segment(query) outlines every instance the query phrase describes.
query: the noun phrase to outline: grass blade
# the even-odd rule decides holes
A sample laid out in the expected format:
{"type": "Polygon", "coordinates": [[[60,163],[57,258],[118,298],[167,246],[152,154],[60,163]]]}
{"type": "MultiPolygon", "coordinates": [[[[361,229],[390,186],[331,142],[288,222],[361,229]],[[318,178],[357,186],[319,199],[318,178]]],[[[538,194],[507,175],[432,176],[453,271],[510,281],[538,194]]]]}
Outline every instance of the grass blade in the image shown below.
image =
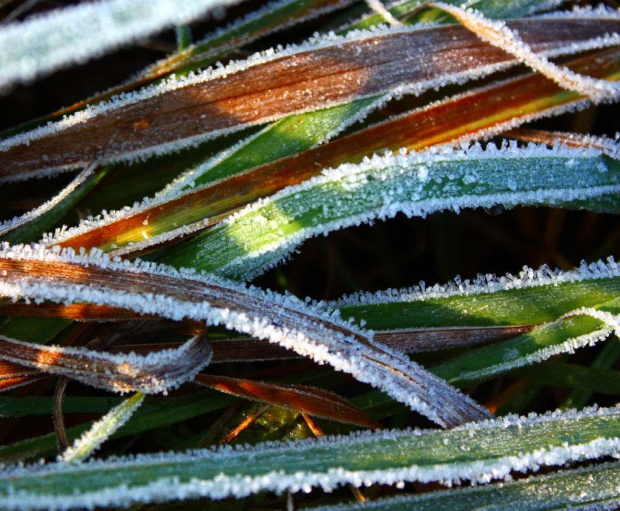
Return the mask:
{"type": "Polygon", "coordinates": [[[106,414],[103,418],[98,421],[70,447],[61,455],[61,460],[68,463],[84,461],[124,424],[128,421],[135,411],[142,403],[144,398],[144,394],[138,392],[115,407],[106,414]]]}
{"type": "Polygon", "coordinates": [[[69,7],[38,18],[4,27],[0,34],[0,88],[19,82],[29,82],[41,75],[69,65],[82,62],[105,53],[122,45],[150,35],[165,28],[189,22],[202,16],[210,10],[232,2],[225,0],[197,0],[180,6],[175,0],[100,0],[99,2],[69,7]]]}
{"type": "Polygon", "coordinates": [[[304,240],[350,226],[393,217],[399,212],[409,216],[425,216],[434,212],[447,210],[458,211],[463,208],[526,205],[568,205],[573,201],[579,201],[578,207],[586,207],[604,197],[616,197],[620,186],[620,165],[597,152],[583,153],[576,149],[531,147],[524,149],[509,147],[498,149],[493,146],[483,150],[476,145],[468,150],[448,150],[396,156],[374,157],[357,165],[345,164],[297,186],[291,186],[272,196],[247,207],[194,239],[168,250],[160,259],[178,267],[189,267],[214,272],[239,280],[250,279],[281,262],[304,240]]]}
{"type": "Polygon", "coordinates": [[[316,511],[382,510],[395,511],[415,509],[421,511],[441,510],[450,509],[454,511],[470,511],[475,509],[494,510],[508,509],[517,503],[520,509],[554,510],[563,509],[608,509],[616,507],[620,501],[620,490],[616,482],[620,479],[620,462],[613,462],[563,471],[553,474],[539,475],[513,482],[500,483],[476,488],[462,488],[416,495],[409,495],[366,502],[362,504],[355,503],[309,509],[316,511]]]}
{"type": "Polygon", "coordinates": [[[290,443],[273,443],[244,448],[194,451],[186,454],[164,454],[86,463],[75,466],[60,464],[10,468],[0,472],[0,492],[5,508],[64,508],[88,505],[111,506],[122,504],[207,497],[219,499],[229,496],[243,497],[260,491],[277,492],[306,490],[318,486],[328,491],[347,483],[362,486],[376,483],[391,484],[407,481],[442,481],[446,483],[468,479],[483,482],[506,477],[513,471],[524,472],[544,466],[562,465],[571,461],[594,459],[618,454],[620,447],[620,413],[617,408],[558,413],[522,418],[513,417],[466,426],[448,431],[389,431],[344,437],[327,437],[299,442],[292,449],[290,443]],[[251,462],[260,456],[261,463],[251,462]]]}
{"type": "MultiPolygon", "coordinates": [[[[114,261],[99,252],[86,256],[78,256],[71,252],[60,254],[46,250],[42,247],[6,246],[0,254],[0,285],[0,294],[16,300],[22,298],[37,301],[47,300],[66,303],[86,302],[124,308],[135,312],[153,314],[175,320],[188,319],[224,326],[280,345],[323,364],[328,363],[338,370],[349,373],[359,380],[377,387],[443,426],[450,426],[490,416],[485,409],[412,362],[402,354],[373,341],[372,334],[362,331],[295,298],[262,291],[210,276],[187,272],[177,272],[170,267],[114,261]]],[[[153,362],[158,362],[157,354],[151,354],[153,362]]]]}
{"type": "MultiPolygon", "coordinates": [[[[102,164],[122,160],[130,160],[177,150],[210,138],[249,126],[271,121],[290,115],[338,105],[384,93],[420,93],[431,88],[479,77],[518,63],[501,50],[481,41],[466,29],[457,25],[427,29],[401,28],[352,35],[349,39],[336,37],[317,40],[306,45],[255,57],[215,71],[206,71],[189,79],[173,81],[90,108],[64,120],[2,141],[0,146],[5,164],[0,174],[3,179],[22,179],[98,161],[102,164]],[[241,95],[230,92],[243,84],[245,93],[241,95]]],[[[511,21],[510,28],[517,30],[533,51],[545,54],[572,54],[581,50],[611,46],[618,43],[615,33],[620,25],[614,17],[582,20],[566,17],[511,21]]]]}

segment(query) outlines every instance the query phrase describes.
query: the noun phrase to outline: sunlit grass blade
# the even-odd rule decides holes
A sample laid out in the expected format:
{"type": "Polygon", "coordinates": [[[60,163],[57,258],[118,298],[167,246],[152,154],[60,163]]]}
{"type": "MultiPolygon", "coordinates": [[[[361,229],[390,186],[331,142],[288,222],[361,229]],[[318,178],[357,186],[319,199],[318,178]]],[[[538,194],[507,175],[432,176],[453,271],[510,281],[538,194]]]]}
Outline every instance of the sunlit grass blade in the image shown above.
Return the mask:
{"type": "Polygon", "coordinates": [[[483,482],[506,477],[513,471],[524,472],[544,466],[562,465],[571,461],[594,459],[618,454],[620,447],[620,416],[617,408],[504,419],[469,425],[448,431],[389,431],[298,442],[295,449],[288,443],[273,443],[244,448],[195,451],[185,454],[161,454],[77,465],[59,464],[10,468],[0,473],[0,493],[6,508],[76,507],[85,505],[113,506],[121,504],[206,497],[218,499],[230,496],[241,497],[262,491],[277,492],[307,490],[317,486],[329,491],[349,482],[357,486],[376,484],[394,484],[406,481],[445,482],[468,480],[483,482]]]}
{"type": "Polygon", "coordinates": [[[332,506],[306,508],[313,511],[341,511],[368,510],[405,511],[413,509],[420,511],[442,510],[469,511],[474,509],[495,510],[506,509],[515,505],[522,509],[552,510],[565,509],[613,509],[620,504],[620,489],[617,482],[620,478],[620,462],[612,462],[543,475],[538,475],[512,482],[499,483],[475,488],[461,488],[414,495],[413,494],[358,503],[343,504],[332,506]]]}
{"type": "MultiPolygon", "coordinates": [[[[175,232],[182,238],[188,225],[196,225],[197,229],[205,229],[204,218],[209,219],[207,226],[223,215],[254,201],[317,175],[325,168],[333,167],[348,161],[356,162],[376,151],[405,148],[419,150],[432,145],[462,142],[473,139],[490,137],[522,123],[585,106],[590,102],[574,92],[561,90],[558,86],[540,75],[529,75],[479,89],[439,102],[294,156],[260,166],[234,177],[230,176],[272,158],[286,156],[285,151],[293,152],[310,147],[326,135],[325,128],[334,129],[339,123],[358,115],[361,101],[342,107],[286,118],[236,148],[198,166],[169,188],[178,189],[191,180],[195,185],[225,179],[208,187],[162,200],[146,201],[131,209],[112,213],[104,218],[82,222],[78,227],[60,232],[45,241],[75,248],[94,247],[124,255],[151,248],[174,239],[175,232]],[[304,136],[290,138],[290,134],[300,133],[306,129],[304,136]],[[183,232],[177,232],[180,225],[186,226],[183,232]]],[[[616,50],[606,51],[571,61],[567,66],[574,71],[605,79],[617,79],[620,53],[616,50]]]]}
{"type": "Polygon", "coordinates": [[[583,262],[580,267],[567,271],[554,270],[545,265],[537,270],[525,267],[516,275],[497,276],[490,274],[477,276],[474,280],[458,278],[445,285],[428,285],[423,282],[418,286],[397,290],[393,289],[375,293],[357,293],[327,304],[329,308],[337,308],[345,318],[351,317],[358,321],[364,321],[369,328],[380,330],[395,328],[474,327],[496,325],[535,325],[554,321],[579,307],[593,307],[617,298],[620,293],[620,269],[612,257],[605,261],[601,260],[588,264],[583,262]]]}
{"type": "MultiPolygon", "coordinates": [[[[185,271],[179,273],[171,267],[150,264],[113,261],[100,252],[94,252],[87,256],[79,256],[72,252],[61,253],[48,251],[42,247],[6,246],[0,253],[0,296],[38,301],[48,300],[65,303],[92,303],[124,308],[139,313],[155,314],[173,320],[189,319],[224,326],[280,345],[323,364],[328,363],[336,369],[350,374],[360,381],[373,385],[443,426],[447,427],[490,416],[488,412],[472,400],[433,376],[402,354],[373,341],[372,335],[342,321],[334,314],[327,314],[293,297],[250,288],[205,274],[185,271]]],[[[158,362],[158,353],[147,355],[154,362],[158,362]]]]}
{"type": "Polygon", "coordinates": [[[44,16],[2,27],[0,34],[0,87],[4,88],[17,82],[29,82],[43,74],[99,56],[120,46],[150,35],[168,27],[189,22],[202,16],[210,10],[232,3],[226,0],[198,0],[182,5],[173,0],[105,0],[93,4],[67,7],[44,16]]]}
{"type": "Polygon", "coordinates": [[[133,414],[142,403],[144,398],[144,394],[138,392],[115,407],[106,414],[103,418],[98,421],[70,447],[61,456],[62,461],[67,462],[79,462],[85,460],[95,451],[123,425],[133,414]]]}
{"type": "Polygon", "coordinates": [[[346,400],[335,394],[315,387],[267,383],[235,378],[204,374],[198,374],[193,381],[217,390],[237,396],[246,398],[332,420],[372,429],[380,428],[379,424],[372,420],[361,411],[346,400]]]}
{"type": "MultiPolygon", "coordinates": [[[[448,26],[428,29],[400,28],[353,35],[349,38],[320,38],[303,46],[257,56],[222,69],[207,71],[184,80],[171,81],[85,110],[63,120],[5,140],[0,143],[4,164],[0,176],[6,179],[21,179],[99,161],[102,165],[114,161],[135,159],[173,151],[238,129],[271,121],[290,115],[338,105],[384,93],[420,93],[432,88],[480,77],[519,62],[503,51],[485,43],[463,27],[448,26]],[[244,94],[233,93],[238,85],[244,85],[244,94]]],[[[517,20],[509,24],[535,52],[557,55],[616,45],[619,22],[612,14],[602,19],[572,17],[517,20]]]]}
{"type": "Polygon", "coordinates": [[[48,373],[65,376],[99,388],[120,392],[139,390],[148,393],[161,393],[192,380],[194,375],[208,364],[212,355],[205,333],[201,332],[190,340],[176,349],[149,354],[143,357],[132,355],[118,355],[77,347],[43,346],[0,336],[0,358],[48,373]]]}
{"type": "Polygon", "coordinates": [[[247,207],[196,238],[168,250],[160,259],[178,267],[188,267],[216,272],[234,279],[250,279],[281,262],[306,239],[347,227],[393,217],[399,212],[409,216],[425,216],[438,211],[459,211],[464,208],[527,205],[537,206],[570,205],[571,201],[580,201],[578,206],[584,208],[603,197],[616,197],[620,188],[620,164],[594,151],[586,153],[576,149],[532,147],[521,149],[510,147],[498,149],[491,145],[485,151],[476,145],[467,150],[447,150],[395,156],[375,157],[360,164],[345,164],[299,185],[289,187],[268,198],[247,207]]]}

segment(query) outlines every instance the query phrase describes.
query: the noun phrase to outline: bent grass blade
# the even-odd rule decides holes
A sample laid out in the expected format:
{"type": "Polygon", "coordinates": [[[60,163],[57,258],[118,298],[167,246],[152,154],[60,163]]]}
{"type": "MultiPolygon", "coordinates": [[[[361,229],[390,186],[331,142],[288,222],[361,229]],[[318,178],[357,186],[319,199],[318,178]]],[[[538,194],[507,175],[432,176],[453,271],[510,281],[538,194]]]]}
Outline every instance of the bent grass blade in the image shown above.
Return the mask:
{"type": "Polygon", "coordinates": [[[369,418],[366,414],[343,398],[334,393],[317,388],[298,385],[287,385],[261,382],[215,375],[199,374],[193,380],[197,383],[233,395],[300,412],[327,419],[372,429],[380,429],[381,425],[369,418]]]}
{"type": "MultiPolygon", "coordinates": [[[[130,160],[173,151],[242,128],[276,120],[286,116],[338,105],[384,93],[420,93],[432,88],[480,77],[518,63],[504,51],[484,43],[462,26],[448,26],[428,29],[402,28],[355,34],[349,38],[326,37],[303,46],[257,56],[215,71],[206,71],[189,79],[172,81],[87,109],[60,121],[0,142],[4,165],[0,171],[0,177],[6,179],[23,179],[99,161],[102,165],[113,161],[130,160]],[[246,91],[241,95],[232,92],[240,88],[246,91]]],[[[535,52],[556,55],[615,45],[620,22],[612,18],[596,19],[544,19],[511,21],[510,25],[535,52]]]]}
{"type": "Polygon", "coordinates": [[[204,332],[197,335],[176,349],[140,356],[133,354],[121,355],[95,351],[86,348],[50,346],[38,345],[0,336],[0,358],[24,366],[52,374],[66,376],[92,386],[118,392],[137,390],[147,393],[160,393],[176,387],[187,381],[191,381],[196,373],[209,364],[212,354],[204,332]]]}
{"type": "MultiPolygon", "coordinates": [[[[401,354],[374,342],[370,333],[364,332],[332,316],[327,315],[292,297],[246,288],[238,284],[209,276],[185,272],[179,273],[170,267],[112,261],[99,251],[87,256],[78,256],[73,253],[55,254],[42,248],[6,247],[0,253],[0,295],[15,299],[26,299],[38,302],[45,300],[66,303],[88,303],[124,308],[139,313],[154,314],[174,320],[189,319],[227,327],[278,344],[323,364],[328,363],[338,370],[349,373],[357,379],[380,389],[441,425],[448,427],[489,416],[488,412],[467,397],[433,376],[401,354]]],[[[157,365],[157,353],[151,353],[148,357],[157,365]]]]}

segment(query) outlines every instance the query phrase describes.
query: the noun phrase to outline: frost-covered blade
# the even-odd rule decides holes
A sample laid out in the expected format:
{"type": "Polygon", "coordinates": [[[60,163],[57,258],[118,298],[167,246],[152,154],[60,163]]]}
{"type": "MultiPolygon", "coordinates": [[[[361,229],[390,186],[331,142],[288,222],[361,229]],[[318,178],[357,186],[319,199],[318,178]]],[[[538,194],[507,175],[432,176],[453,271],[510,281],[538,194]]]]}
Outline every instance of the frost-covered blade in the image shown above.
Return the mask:
{"type": "Polygon", "coordinates": [[[60,461],[71,463],[80,462],[86,459],[91,455],[124,424],[126,423],[136,410],[142,403],[144,398],[144,394],[138,392],[115,407],[99,420],[70,447],[63,452],[60,461]]]}
{"type": "Polygon", "coordinates": [[[268,198],[257,201],[194,239],[168,250],[162,258],[169,264],[211,271],[240,280],[252,278],[286,258],[304,240],[350,226],[393,217],[398,213],[422,217],[435,212],[448,210],[459,212],[462,208],[532,206],[568,206],[585,207],[611,196],[613,204],[620,190],[620,163],[603,156],[599,151],[588,149],[548,148],[537,146],[518,148],[514,145],[498,148],[491,144],[484,150],[475,145],[466,150],[434,149],[421,153],[374,157],[359,164],[345,164],[299,185],[288,187],[268,198]]]}
{"type": "MultiPolygon", "coordinates": [[[[187,272],[179,273],[170,267],[147,264],[113,261],[100,252],[92,252],[90,256],[79,256],[71,251],[62,254],[38,247],[4,245],[0,255],[0,296],[38,302],[46,300],[68,304],[83,302],[122,308],[145,314],[154,314],[174,320],[189,319],[227,327],[283,346],[323,364],[328,363],[338,370],[350,373],[360,381],[371,384],[443,426],[448,427],[490,416],[485,409],[429,373],[402,354],[373,341],[371,333],[363,331],[290,296],[283,296],[250,288],[211,276],[187,272]]],[[[147,355],[157,362],[157,353],[147,355]]]]}
{"type": "MultiPolygon", "coordinates": [[[[3,153],[0,179],[21,179],[55,170],[71,168],[94,161],[102,163],[139,158],[173,151],[243,127],[271,121],[295,113],[302,113],[384,93],[395,94],[420,93],[431,88],[479,77],[518,63],[511,55],[482,41],[462,26],[449,26],[426,29],[402,27],[350,34],[347,38],[332,36],[317,39],[303,46],[267,52],[216,70],[209,70],[185,79],[174,80],[94,106],[62,120],[0,142],[0,149],[3,153]]],[[[548,55],[570,54],[588,49],[618,45],[620,24],[615,13],[611,13],[599,19],[573,17],[516,20],[509,23],[511,30],[517,30],[532,52],[548,55]]]]}
{"type": "Polygon", "coordinates": [[[498,278],[492,275],[480,275],[474,280],[463,280],[459,278],[445,286],[428,286],[422,282],[420,286],[398,290],[389,290],[374,294],[356,294],[328,304],[327,308],[340,310],[343,316],[365,321],[371,328],[380,329],[396,325],[406,328],[416,328],[423,332],[427,328],[439,328],[447,326],[470,328],[494,325],[537,325],[528,332],[511,339],[489,346],[473,350],[433,368],[433,372],[452,383],[460,385],[491,378],[516,368],[543,361],[562,353],[571,353],[578,348],[591,345],[605,339],[618,328],[620,284],[620,268],[614,258],[589,264],[584,263],[572,271],[551,270],[547,265],[535,270],[526,267],[518,274],[498,278]]]}
{"type": "MultiPolygon", "coordinates": [[[[48,346],[24,342],[0,335],[0,359],[55,375],[66,376],[86,384],[116,392],[141,391],[145,393],[161,393],[192,380],[195,374],[208,364],[212,355],[205,333],[200,333],[178,348],[141,356],[133,354],[114,354],[96,351],[80,347],[70,347],[48,346]]],[[[6,296],[6,289],[0,284],[2,296],[6,296]]]]}
{"type": "Polygon", "coordinates": [[[384,431],[340,437],[325,437],[293,443],[271,443],[250,447],[192,451],[186,454],[160,454],[89,462],[76,466],[58,463],[40,466],[12,467],[0,471],[0,494],[7,509],[54,509],[87,506],[113,506],[204,497],[220,499],[232,496],[238,498],[260,492],[308,491],[316,487],[329,491],[348,483],[360,487],[377,483],[391,485],[411,481],[453,483],[468,480],[481,483],[509,477],[512,472],[536,471],[542,466],[560,466],[573,461],[590,460],[620,455],[620,412],[617,408],[561,412],[523,418],[513,416],[443,431],[432,430],[384,431]]]}
{"type": "Polygon", "coordinates": [[[304,508],[310,511],[350,511],[365,510],[408,511],[414,509],[418,511],[442,511],[448,509],[452,511],[470,511],[474,509],[497,510],[506,508],[547,510],[570,509],[592,510],[599,509],[616,509],[620,504],[620,487],[617,483],[620,478],[620,462],[616,461],[544,475],[538,475],[512,482],[505,482],[474,488],[462,488],[419,494],[412,494],[357,503],[348,503],[331,506],[304,508]]]}
{"type": "Polygon", "coordinates": [[[20,23],[3,26],[0,32],[0,89],[16,83],[27,83],[42,75],[72,64],[80,63],[110,51],[120,46],[151,35],[165,28],[190,22],[205,15],[208,11],[230,4],[234,0],[196,0],[186,3],[180,3],[175,0],[101,0],[97,2],[69,7],[20,23]]]}
{"type": "MultiPolygon", "coordinates": [[[[59,230],[54,236],[46,236],[45,243],[77,248],[97,247],[120,256],[153,249],[172,240],[179,240],[210,225],[219,217],[249,203],[317,175],[325,168],[360,159],[374,151],[389,150],[395,151],[403,147],[420,151],[432,145],[464,142],[498,135],[505,130],[539,118],[587,107],[592,102],[575,93],[564,91],[541,75],[528,75],[447,99],[296,155],[283,159],[282,149],[289,143],[296,148],[304,141],[311,139],[310,147],[327,136],[322,130],[317,137],[314,122],[325,127],[324,111],[285,118],[261,133],[193,168],[155,199],[147,200],[126,209],[107,213],[101,217],[85,220],[75,228],[59,230]],[[201,183],[214,183],[205,187],[177,192],[193,180],[198,187],[201,183]],[[261,155],[260,164],[270,157],[280,157],[277,161],[251,168],[259,163],[256,155],[261,155]],[[285,133],[295,135],[293,144],[285,133]],[[278,154],[268,153],[275,145],[278,154]],[[237,175],[231,175],[248,168],[252,169],[237,175]],[[269,137],[279,137],[279,144],[269,137]]],[[[618,50],[606,50],[566,64],[574,71],[602,78],[613,78],[620,64],[618,50]]],[[[342,113],[359,115],[361,100],[349,106],[330,109],[328,128],[343,128],[348,117],[342,113]],[[338,110],[339,123],[333,123],[334,110],[338,110]]]]}

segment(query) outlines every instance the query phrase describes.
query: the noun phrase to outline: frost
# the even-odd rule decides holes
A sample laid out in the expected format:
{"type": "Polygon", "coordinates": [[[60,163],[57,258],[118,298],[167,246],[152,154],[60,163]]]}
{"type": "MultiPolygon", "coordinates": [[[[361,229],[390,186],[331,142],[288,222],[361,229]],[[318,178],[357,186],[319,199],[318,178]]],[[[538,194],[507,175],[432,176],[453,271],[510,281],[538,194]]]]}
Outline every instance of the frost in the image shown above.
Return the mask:
{"type": "Polygon", "coordinates": [[[509,290],[548,286],[556,286],[563,283],[581,282],[590,280],[609,279],[620,277],[620,267],[613,257],[609,257],[606,261],[602,260],[589,264],[582,262],[579,268],[569,271],[556,270],[544,265],[537,270],[524,266],[521,272],[515,276],[510,274],[500,277],[491,274],[483,275],[479,274],[474,281],[459,279],[445,285],[436,284],[428,287],[424,282],[417,286],[398,290],[390,289],[376,293],[358,293],[340,298],[339,300],[328,304],[329,308],[352,307],[372,304],[407,303],[434,298],[447,298],[453,296],[466,296],[499,292],[509,290]]]}
{"type": "MultiPolygon", "coordinates": [[[[113,260],[98,250],[80,254],[70,250],[49,250],[41,246],[12,246],[4,244],[0,253],[0,265],[7,268],[6,275],[0,275],[0,296],[39,302],[46,300],[67,304],[83,302],[121,308],[143,314],[154,314],[174,320],[190,319],[218,325],[273,342],[322,364],[330,364],[337,370],[349,373],[359,380],[380,389],[441,425],[454,425],[490,415],[473,401],[404,356],[374,341],[372,332],[366,332],[289,295],[284,296],[235,283],[209,275],[185,270],[180,272],[170,267],[151,263],[113,260]],[[60,277],[53,271],[53,264],[65,264],[97,275],[96,279],[60,277]],[[41,262],[43,275],[33,275],[29,272],[15,273],[19,265],[3,263],[27,261],[41,262]],[[52,268],[45,270],[46,263],[52,268]]],[[[161,353],[153,353],[144,358],[157,362],[161,353]]],[[[57,350],[74,350],[78,348],[53,348],[57,350]]]]}
{"type": "MultiPolygon", "coordinates": [[[[520,62],[524,63],[552,80],[565,89],[577,91],[598,101],[617,99],[620,95],[620,85],[604,80],[599,80],[577,74],[568,69],[555,65],[545,58],[535,54],[529,46],[523,42],[517,33],[509,29],[505,22],[486,19],[480,12],[470,9],[464,9],[439,2],[433,4],[451,14],[465,26],[473,31],[482,39],[497,47],[501,48],[517,58],[520,62]]],[[[615,36],[609,38],[619,40],[615,36]]],[[[615,12],[614,17],[619,16],[615,12]]]]}
{"type": "Polygon", "coordinates": [[[534,471],[546,466],[561,466],[570,462],[620,455],[620,439],[618,435],[618,417],[620,410],[616,407],[604,409],[589,408],[579,412],[573,410],[521,417],[513,416],[465,425],[449,431],[415,430],[363,432],[343,437],[325,437],[294,442],[270,442],[253,446],[190,451],[184,454],[156,454],[88,462],[75,467],[64,463],[6,468],[0,472],[0,492],[5,507],[65,509],[71,507],[117,506],[140,502],[151,502],[207,497],[218,500],[232,496],[238,498],[264,491],[277,493],[307,491],[317,487],[329,492],[347,483],[359,487],[375,484],[398,485],[408,481],[435,482],[451,485],[463,482],[484,483],[499,479],[510,479],[511,473],[534,471]],[[60,480],[71,480],[72,486],[63,486],[60,480]],[[34,481],[47,481],[43,490],[34,481]],[[80,493],[73,492],[74,485],[79,485],[80,493]]]}
{"type": "Polygon", "coordinates": [[[132,41],[146,37],[164,28],[189,22],[202,16],[210,10],[230,3],[234,0],[193,0],[189,2],[179,2],[175,0],[100,0],[96,2],[69,7],[19,23],[4,26],[0,32],[0,88],[19,82],[29,82],[41,75],[72,64],[78,64],[132,41]]]}
{"type": "Polygon", "coordinates": [[[601,174],[599,167],[604,164],[599,150],[592,148],[571,149],[559,146],[550,149],[533,145],[523,149],[511,144],[498,148],[491,144],[484,151],[478,144],[465,149],[435,147],[422,153],[398,154],[367,158],[360,164],[344,164],[337,168],[325,170],[322,175],[285,189],[268,198],[260,200],[229,217],[195,243],[196,255],[191,265],[208,269],[239,279],[250,279],[276,264],[289,254],[304,240],[350,226],[391,218],[400,213],[410,216],[424,216],[438,211],[480,207],[564,204],[569,201],[595,198],[620,192],[620,178],[614,170],[601,174]],[[258,226],[252,219],[257,216],[274,216],[281,224],[292,224],[303,218],[304,222],[283,236],[276,229],[258,226]],[[565,162],[571,158],[579,162],[572,172],[566,172],[565,162]]]}

